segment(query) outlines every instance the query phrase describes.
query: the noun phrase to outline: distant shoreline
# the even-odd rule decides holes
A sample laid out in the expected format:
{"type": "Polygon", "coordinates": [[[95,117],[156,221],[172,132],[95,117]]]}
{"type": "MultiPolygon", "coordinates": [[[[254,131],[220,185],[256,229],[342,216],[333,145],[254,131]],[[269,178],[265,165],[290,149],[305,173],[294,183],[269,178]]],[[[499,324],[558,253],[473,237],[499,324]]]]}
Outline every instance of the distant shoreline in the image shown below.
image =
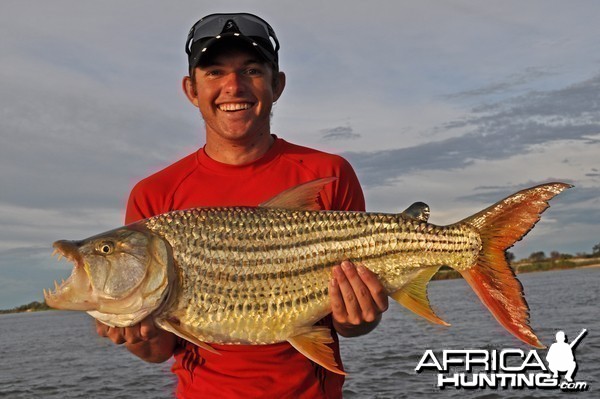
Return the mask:
{"type": "MultiPolygon", "coordinates": [[[[569,258],[567,259],[546,259],[539,261],[531,261],[526,259],[511,263],[511,267],[517,275],[528,273],[550,271],[600,267],[600,260],[597,258],[569,258]]],[[[443,266],[437,274],[431,280],[444,280],[461,278],[460,273],[445,266],[443,266]]]]}
{"type": "Polygon", "coordinates": [[[596,264],[594,264],[582,266],[579,267],[581,268],[593,268],[600,267],[600,263],[596,264]]]}
{"type": "MultiPolygon", "coordinates": [[[[564,270],[590,268],[596,268],[600,267],[600,258],[570,258],[568,259],[546,259],[541,261],[533,262],[526,260],[514,262],[511,265],[516,274],[560,270],[564,270]]],[[[55,310],[47,306],[45,302],[39,302],[35,301],[28,304],[19,306],[11,309],[0,310],[0,315],[8,314],[34,312],[50,310],[55,310]]],[[[461,278],[460,273],[444,265],[433,277],[432,280],[448,280],[461,278]]]]}
{"type": "Polygon", "coordinates": [[[43,311],[50,310],[54,310],[48,306],[45,302],[34,301],[28,304],[19,306],[11,309],[0,310],[0,314],[26,313],[43,311]]]}

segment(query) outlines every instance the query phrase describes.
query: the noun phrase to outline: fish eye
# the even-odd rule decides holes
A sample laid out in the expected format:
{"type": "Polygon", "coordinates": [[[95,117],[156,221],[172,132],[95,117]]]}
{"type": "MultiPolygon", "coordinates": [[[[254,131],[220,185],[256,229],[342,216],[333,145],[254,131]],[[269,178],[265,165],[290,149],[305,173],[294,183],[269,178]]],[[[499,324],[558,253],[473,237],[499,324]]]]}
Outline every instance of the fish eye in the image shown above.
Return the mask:
{"type": "Polygon", "coordinates": [[[107,255],[111,254],[114,250],[114,244],[111,242],[100,242],[96,248],[97,252],[101,253],[99,254],[107,255]]]}

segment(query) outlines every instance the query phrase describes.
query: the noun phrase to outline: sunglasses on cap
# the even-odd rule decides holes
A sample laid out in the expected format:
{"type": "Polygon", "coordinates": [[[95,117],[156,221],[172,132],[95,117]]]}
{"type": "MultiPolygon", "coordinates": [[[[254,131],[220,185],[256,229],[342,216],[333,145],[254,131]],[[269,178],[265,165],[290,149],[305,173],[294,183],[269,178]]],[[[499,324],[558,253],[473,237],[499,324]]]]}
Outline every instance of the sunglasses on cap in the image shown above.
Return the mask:
{"type": "Polygon", "coordinates": [[[209,47],[223,37],[240,37],[250,43],[266,60],[278,64],[278,57],[277,53],[280,47],[279,42],[272,27],[265,21],[259,17],[248,13],[234,13],[232,14],[212,14],[205,17],[196,22],[189,32],[186,43],[186,52],[188,56],[189,68],[195,67],[203,54],[209,47]]]}

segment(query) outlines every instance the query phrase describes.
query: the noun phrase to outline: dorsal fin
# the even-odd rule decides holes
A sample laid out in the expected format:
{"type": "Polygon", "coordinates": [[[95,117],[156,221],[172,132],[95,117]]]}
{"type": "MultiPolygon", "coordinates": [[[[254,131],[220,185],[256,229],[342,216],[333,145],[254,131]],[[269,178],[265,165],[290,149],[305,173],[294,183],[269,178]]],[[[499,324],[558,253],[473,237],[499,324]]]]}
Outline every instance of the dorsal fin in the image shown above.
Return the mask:
{"type": "Polygon", "coordinates": [[[319,194],[323,187],[337,179],[337,177],[327,177],[325,178],[321,178],[297,185],[284,191],[267,201],[260,204],[259,207],[272,208],[277,208],[301,210],[320,210],[319,205],[317,201],[319,194]]]}
{"type": "Polygon", "coordinates": [[[428,205],[422,202],[415,202],[406,209],[402,214],[409,217],[420,221],[427,222],[430,214],[430,209],[428,205]]]}

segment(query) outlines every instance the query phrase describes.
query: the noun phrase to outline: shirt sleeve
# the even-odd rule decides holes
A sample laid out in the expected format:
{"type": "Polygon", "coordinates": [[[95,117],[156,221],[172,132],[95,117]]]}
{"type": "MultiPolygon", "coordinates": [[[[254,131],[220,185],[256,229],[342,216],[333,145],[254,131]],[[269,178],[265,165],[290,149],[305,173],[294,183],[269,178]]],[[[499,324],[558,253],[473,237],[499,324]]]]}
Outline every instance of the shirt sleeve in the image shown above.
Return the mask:
{"type": "Polygon", "coordinates": [[[125,224],[127,225],[133,223],[137,221],[146,218],[145,213],[140,204],[136,195],[135,187],[131,192],[127,204],[125,218],[125,224]]]}
{"type": "Polygon", "coordinates": [[[148,185],[146,180],[143,180],[135,185],[130,194],[126,209],[125,224],[130,224],[143,219],[151,217],[166,211],[161,190],[152,189],[154,187],[148,185]]]}
{"type": "Polygon", "coordinates": [[[351,165],[343,158],[339,169],[338,180],[333,197],[333,210],[354,211],[365,211],[365,201],[363,192],[357,176],[356,175],[351,165]]]}

